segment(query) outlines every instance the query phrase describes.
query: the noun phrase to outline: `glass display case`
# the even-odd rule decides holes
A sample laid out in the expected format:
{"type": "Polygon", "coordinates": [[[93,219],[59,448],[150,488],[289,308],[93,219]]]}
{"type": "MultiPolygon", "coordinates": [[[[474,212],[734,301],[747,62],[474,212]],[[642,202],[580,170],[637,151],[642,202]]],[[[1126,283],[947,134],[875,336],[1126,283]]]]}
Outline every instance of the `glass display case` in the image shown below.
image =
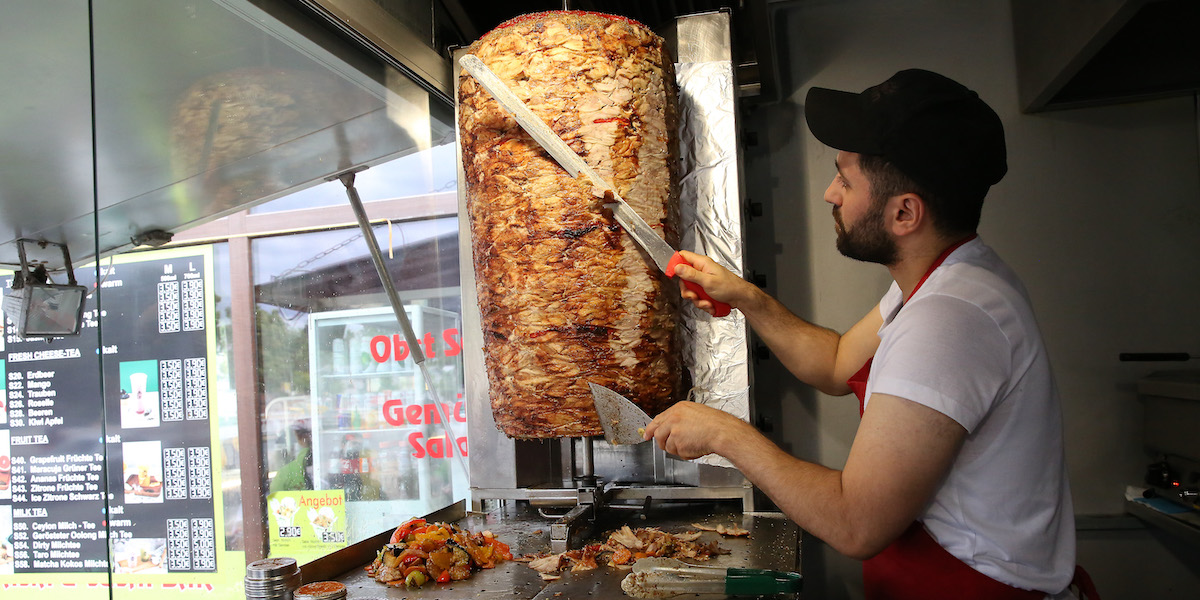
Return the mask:
{"type": "Polygon", "coordinates": [[[465,494],[466,411],[461,392],[463,383],[459,317],[454,313],[426,306],[408,305],[405,311],[421,344],[432,390],[427,386],[390,306],[316,313],[309,316],[313,488],[344,491],[347,544],[372,536],[411,516],[422,515],[448,505],[465,494]]]}

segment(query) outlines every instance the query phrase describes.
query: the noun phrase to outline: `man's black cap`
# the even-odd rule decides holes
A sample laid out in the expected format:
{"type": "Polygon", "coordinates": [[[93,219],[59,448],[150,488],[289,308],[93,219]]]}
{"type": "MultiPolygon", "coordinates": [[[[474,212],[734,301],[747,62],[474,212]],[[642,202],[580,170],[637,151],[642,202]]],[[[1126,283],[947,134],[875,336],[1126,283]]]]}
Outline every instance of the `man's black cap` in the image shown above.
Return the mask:
{"type": "Polygon", "coordinates": [[[805,107],[806,119],[814,137],[832,148],[855,153],[881,155],[918,183],[932,192],[968,198],[983,198],[990,186],[1000,181],[1007,171],[1006,149],[1002,124],[997,114],[973,91],[946,77],[926,70],[908,69],[897,73],[885,82],[857,93],[814,87],[808,92],[805,107]]]}

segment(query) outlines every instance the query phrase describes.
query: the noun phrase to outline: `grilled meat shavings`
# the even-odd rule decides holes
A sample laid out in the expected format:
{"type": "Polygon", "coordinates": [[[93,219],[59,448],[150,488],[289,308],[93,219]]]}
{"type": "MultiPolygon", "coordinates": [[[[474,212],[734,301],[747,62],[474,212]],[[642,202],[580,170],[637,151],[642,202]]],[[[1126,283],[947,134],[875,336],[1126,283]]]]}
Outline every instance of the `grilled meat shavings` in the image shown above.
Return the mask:
{"type": "MultiPolygon", "coordinates": [[[[465,70],[459,75],[459,130],[484,357],[494,421],[507,436],[524,439],[590,436],[603,434],[586,382],[592,381],[620,393],[654,416],[681,398],[682,370],[677,330],[678,292],[614,220],[587,178],[572,179],[465,70]]],[[[662,39],[640,24],[618,16],[558,10],[519,17],[497,27],[468,48],[614,188],[672,247],[678,244],[678,143],[674,71],[662,39]]]]}
{"type": "Polygon", "coordinates": [[[724,536],[738,537],[739,536],[749,536],[750,531],[735,525],[731,525],[727,526],[723,524],[719,524],[715,526],[711,526],[693,523],[691,526],[697,529],[705,531],[712,531],[724,536]]]}
{"type": "Polygon", "coordinates": [[[677,534],[666,533],[656,528],[639,528],[635,530],[625,526],[610,534],[604,543],[592,544],[576,550],[532,558],[528,565],[540,573],[544,579],[557,579],[561,572],[594,569],[601,565],[622,566],[632,565],[637,559],[651,556],[693,560],[708,560],[717,555],[729,553],[716,542],[702,543],[698,541],[702,532],[688,532],[677,534]]]}

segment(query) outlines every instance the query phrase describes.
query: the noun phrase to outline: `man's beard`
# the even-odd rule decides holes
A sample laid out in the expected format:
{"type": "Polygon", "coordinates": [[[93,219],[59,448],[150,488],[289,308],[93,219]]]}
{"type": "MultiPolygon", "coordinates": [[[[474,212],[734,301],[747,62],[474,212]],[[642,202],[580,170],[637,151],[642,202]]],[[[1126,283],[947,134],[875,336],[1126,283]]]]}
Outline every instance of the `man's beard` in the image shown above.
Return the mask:
{"type": "Polygon", "coordinates": [[[852,229],[847,229],[842,222],[837,206],[832,211],[837,227],[836,247],[844,256],[856,260],[890,266],[897,262],[898,250],[894,241],[887,233],[883,226],[885,201],[873,201],[869,210],[852,229]]]}

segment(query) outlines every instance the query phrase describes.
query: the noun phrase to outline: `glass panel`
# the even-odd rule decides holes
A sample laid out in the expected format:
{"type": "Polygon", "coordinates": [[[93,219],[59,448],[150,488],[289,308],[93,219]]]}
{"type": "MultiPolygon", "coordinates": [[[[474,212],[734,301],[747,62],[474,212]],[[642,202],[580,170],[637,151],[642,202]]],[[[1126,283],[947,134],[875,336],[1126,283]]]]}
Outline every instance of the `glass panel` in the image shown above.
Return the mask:
{"type": "Polygon", "coordinates": [[[344,229],[254,240],[252,248],[263,387],[267,406],[264,418],[264,450],[269,476],[268,518],[271,555],[310,560],[393,527],[408,517],[422,515],[467,497],[468,484],[465,471],[466,411],[462,403],[461,306],[457,267],[457,217],[443,217],[381,226],[373,228],[424,354],[434,390],[427,389],[369,257],[369,251],[358,229],[344,229]]]}
{"type": "Polygon", "coordinates": [[[17,264],[14,237],[50,230],[68,217],[88,214],[90,219],[71,232],[79,235],[55,239],[68,242],[78,263],[91,254],[93,195],[91,96],[89,88],[89,30],[87,0],[62,0],[53,2],[0,2],[0,55],[9,58],[0,62],[0,126],[3,132],[3,158],[0,162],[0,196],[5,207],[0,213],[0,256],[6,264],[17,264]]]}
{"type": "Polygon", "coordinates": [[[373,164],[430,148],[452,139],[451,107],[435,100],[408,78],[320,28],[285,3],[275,0],[127,0],[95,4],[95,47],[96,146],[99,163],[100,249],[127,246],[130,239],[143,231],[197,222],[311,186],[350,166],[373,164]]]}
{"type": "MultiPolygon", "coordinates": [[[[457,166],[456,144],[451,142],[373,167],[356,175],[355,186],[364,202],[451,191],[456,189],[457,166]]],[[[337,181],[331,181],[250,208],[251,213],[264,213],[329,206],[343,206],[347,203],[344,185],[337,181]]]]}
{"type": "Polygon", "coordinates": [[[242,552],[245,547],[242,502],[242,475],[239,464],[237,398],[235,386],[235,363],[233,359],[232,294],[228,243],[213,244],[213,314],[214,340],[211,395],[216,401],[217,443],[214,447],[214,456],[218,457],[220,490],[224,512],[224,547],[227,552],[242,552]]]}
{"type": "MultiPolygon", "coordinates": [[[[399,362],[371,372],[376,384],[348,377],[310,382],[313,363],[333,374],[333,328],[318,342],[309,342],[322,318],[348,318],[339,337],[360,344],[368,326],[386,329],[387,305],[360,238],[343,246],[353,229],[268,239],[255,244],[255,259],[266,278],[255,282],[264,372],[234,371],[232,325],[233,273],[249,269],[231,263],[227,244],[107,255],[130,247],[132,238],[150,229],[174,229],[307,188],[352,165],[375,166],[359,183],[369,200],[454,189],[452,111],[407,78],[305,20],[287,0],[135,0],[101,4],[75,0],[34,10],[4,4],[0,46],[10,49],[48,48],[3,71],[20,84],[0,92],[11,117],[29,123],[14,129],[24,153],[2,167],[18,176],[1,178],[11,231],[49,231],[71,243],[78,283],[88,289],[81,335],[52,341],[17,337],[8,319],[0,347],[0,586],[67,587],[72,599],[149,598],[192,588],[213,599],[242,599],[247,544],[264,532],[243,530],[242,485],[266,474],[240,472],[239,453],[267,450],[264,461],[275,475],[304,449],[294,423],[305,420],[316,436],[349,420],[339,447],[338,490],[347,502],[341,524],[322,511],[308,519],[309,531],[342,531],[345,544],[365,530],[386,528],[405,511],[423,512],[466,496],[466,475],[451,458],[436,459],[431,416],[384,411],[386,400],[423,408],[430,398],[399,362]],[[239,448],[235,377],[261,377],[266,393],[264,448],[239,448]],[[401,417],[408,436],[387,431],[401,417]],[[268,257],[308,258],[272,264],[268,257]],[[319,399],[334,393],[332,409],[319,399]]],[[[455,404],[461,385],[456,219],[442,218],[380,227],[380,240],[391,238],[388,263],[423,337],[428,332],[430,362],[453,439],[466,434],[455,404]]],[[[328,459],[309,476],[314,493],[331,491],[328,459]]],[[[296,198],[275,211],[327,205],[330,201],[296,198]]],[[[42,249],[33,258],[55,268],[62,262],[42,249]]],[[[13,273],[0,271],[0,285],[11,288],[13,273]]],[[[320,553],[340,546],[326,535],[320,553]]]]}
{"type": "MultiPolygon", "coordinates": [[[[0,492],[0,534],[13,542],[7,566],[19,581],[69,583],[85,598],[122,597],[128,583],[233,585],[218,572],[218,563],[241,575],[240,535],[224,535],[240,529],[240,515],[226,521],[222,490],[239,488],[236,470],[229,472],[224,450],[231,429],[236,437],[236,417],[219,429],[215,399],[230,400],[231,365],[217,339],[216,330],[229,327],[227,317],[218,322],[215,295],[229,296],[228,268],[215,269],[213,246],[114,255],[101,263],[98,286],[95,264],[77,268],[76,279],[89,291],[80,336],[52,339],[16,337],[11,323],[0,346],[9,411],[0,411],[0,468],[10,468],[11,486],[0,492]]],[[[237,508],[238,496],[224,495],[237,508]]]]}
{"type": "MultiPolygon", "coordinates": [[[[228,404],[231,377],[226,349],[218,345],[217,292],[229,290],[228,280],[219,284],[213,246],[130,253],[114,257],[106,268],[101,289],[100,345],[102,349],[110,495],[109,507],[114,598],[128,597],[131,592],[121,584],[205,584],[223,589],[235,583],[245,557],[225,540],[227,513],[238,514],[238,505],[226,506],[226,488],[242,484],[228,468],[225,440],[237,419],[221,428],[222,399],[228,404]]],[[[221,279],[228,279],[228,269],[221,269],[221,279]]]]}
{"type": "MultiPolygon", "coordinates": [[[[13,303],[13,272],[0,273],[0,284],[4,289],[5,334],[0,341],[0,374],[4,387],[0,413],[0,549],[8,559],[0,561],[0,583],[33,585],[65,583],[78,584],[108,582],[105,494],[112,486],[111,477],[105,482],[106,446],[103,442],[105,409],[101,394],[97,299],[93,293],[85,301],[85,318],[79,337],[53,339],[19,336],[13,318],[21,311],[13,303]]],[[[90,292],[95,284],[94,268],[84,267],[75,271],[76,280],[90,292]]],[[[81,589],[80,597],[91,600],[106,597],[107,590],[81,589]]],[[[67,277],[60,271],[51,279],[58,284],[67,277]]],[[[48,266],[62,268],[61,256],[48,266]]]]}

